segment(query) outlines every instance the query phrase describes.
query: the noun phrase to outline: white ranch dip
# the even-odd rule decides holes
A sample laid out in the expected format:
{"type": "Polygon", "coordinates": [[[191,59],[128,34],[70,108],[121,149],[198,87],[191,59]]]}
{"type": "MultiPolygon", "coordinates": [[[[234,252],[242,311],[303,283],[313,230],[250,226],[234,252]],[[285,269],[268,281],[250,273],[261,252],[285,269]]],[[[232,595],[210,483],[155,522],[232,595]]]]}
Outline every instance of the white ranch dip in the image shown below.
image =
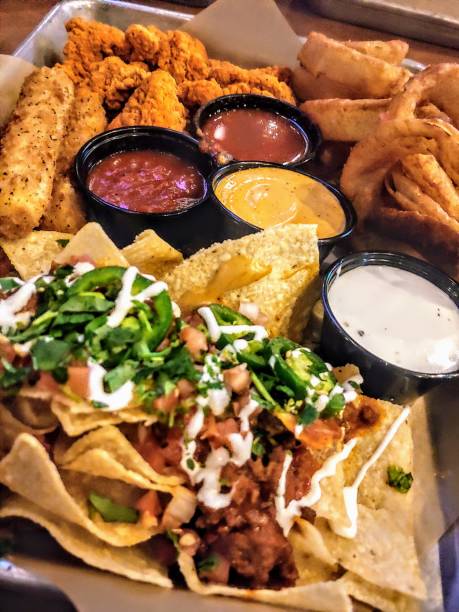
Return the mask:
{"type": "Polygon", "coordinates": [[[369,265],[350,270],[335,279],[329,290],[328,299],[333,314],[352,339],[370,352],[389,362],[413,371],[428,373],[446,373],[459,369],[459,311],[452,299],[432,283],[413,273],[386,265],[369,265]]]}

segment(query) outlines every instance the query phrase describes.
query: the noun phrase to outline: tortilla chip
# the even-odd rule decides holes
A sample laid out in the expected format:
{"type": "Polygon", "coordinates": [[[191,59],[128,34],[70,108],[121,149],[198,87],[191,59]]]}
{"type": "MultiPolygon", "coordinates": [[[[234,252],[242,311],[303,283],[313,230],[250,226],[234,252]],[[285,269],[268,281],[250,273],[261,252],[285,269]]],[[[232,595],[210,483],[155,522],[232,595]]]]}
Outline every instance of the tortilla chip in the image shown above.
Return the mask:
{"type": "Polygon", "coordinates": [[[252,601],[259,601],[274,605],[324,612],[352,612],[352,604],[344,586],[335,581],[322,582],[302,586],[285,588],[278,590],[261,589],[257,590],[243,589],[221,585],[208,585],[201,582],[197,574],[193,558],[187,554],[180,552],[178,560],[179,566],[189,589],[203,595],[220,595],[245,599],[252,601]]]}
{"type": "Polygon", "coordinates": [[[71,234],[52,231],[33,231],[26,236],[22,238],[12,240],[4,239],[0,239],[0,246],[4,251],[13,266],[17,271],[22,279],[27,280],[35,276],[42,274],[46,274],[50,271],[52,263],[64,248],[65,242],[72,238],[71,234]]]}
{"type": "Polygon", "coordinates": [[[339,583],[344,585],[348,594],[359,601],[370,605],[375,608],[384,612],[419,612],[420,608],[419,603],[415,600],[402,594],[388,589],[384,589],[366,581],[351,572],[347,572],[339,579],[339,583]]]}
{"type": "Polygon", "coordinates": [[[141,273],[151,274],[157,278],[161,279],[176,266],[183,261],[183,255],[158,236],[153,230],[149,229],[138,235],[133,243],[122,249],[122,253],[130,265],[137,267],[141,273]]]}
{"type": "Polygon", "coordinates": [[[403,513],[398,513],[382,508],[375,510],[359,504],[359,527],[356,537],[352,539],[348,539],[338,536],[330,530],[327,522],[323,519],[318,519],[317,526],[324,538],[326,546],[342,566],[368,581],[381,587],[399,592],[415,598],[422,599],[427,595],[420,573],[412,527],[407,521],[403,513]]]}
{"type": "Polygon", "coordinates": [[[15,417],[7,407],[0,403],[0,459],[11,450],[15,440],[21,433],[26,433],[38,436],[51,431],[55,427],[49,427],[38,429],[31,427],[15,417]]]}
{"type": "Polygon", "coordinates": [[[140,408],[134,408],[119,410],[115,412],[105,412],[102,410],[87,409],[83,402],[64,402],[60,400],[62,399],[55,397],[51,404],[51,409],[61,424],[66,434],[70,436],[78,436],[93,429],[107,425],[113,425],[123,423],[144,423],[147,425],[156,422],[156,417],[153,417],[140,408]]]}
{"type": "Polygon", "coordinates": [[[131,483],[141,487],[145,481],[170,485],[176,485],[184,480],[176,476],[164,476],[153,470],[121,432],[116,427],[108,425],[95,430],[84,436],[72,444],[59,461],[59,465],[66,469],[79,471],[97,476],[105,476],[110,478],[108,471],[103,472],[103,467],[118,470],[118,474],[115,478],[128,482],[128,478],[133,479],[131,483]],[[120,476],[122,471],[124,477],[120,476]]]}
{"type": "Polygon", "coordinates": [[[90,258],[95,264],[98,267],[114,265],[128,267],[128,262],[121,252],[103,230],[99,224],[92,222],[84,225],[55,260],[59,264],[63,264],[72,263],[73,259],[85,256],[90,258]]]}
{"type": "Polygon", "coordinates": [[[202,292],[204,288],[211,287],[212,281],[223,264],[241,256],[253,262],[253,268],[266,268],[268,272],[256,281],[222,293],[216,300],[224,305],[237,310],[241,302],[249,302],[256,303],[269,321],[267,329],[272,336],[281,335],[300,340],[311,310],[318,296],[319,278],[318,280],[319,260],[315,225],[290,224],[285,226],[275,227],[235,240],[229,240],[199,251],[174,269],[164,280],[168,283],[172,298],[180,304],[180,298],[187,293],[202,292]]]}
{"type": "MultiPolygon", "coordinates": [[[[105,479],[89,479],[78,473],[78,482],[66,474],[61,475],[41,443],[33,436],[24,432],[18,436],[11,451],[0,463],[0,482],[11,490],[48,511],[71,523],[78,525],[102,540],[114,546],[131,546],[147,540],[159,531],[153,528],[148,529],[138,524],[110,523],[104,522],[96,513],[93,520],[89,518],[87,499],[88,488],[104,494],[103,488],[107,488],[107,495],[111,496],[116,486],[128,487],[123,483],[105,479]]],[[[155,489],[153,484],[148,488],[155,489]]]]}
{"type": "Polygon", "coordinates": [[[0,509],[0,518],[15,517],[27,519],[45,528],[54,539],[68,552],[91,566],[135,580],[167,588],[172,588],[172,583],[167,575],[167,570],[160,565],[152,556],[148,548],[142,545],[138,545],[124,548],[111,546],[92,535],[80,527],[64,520],[23,498],[13,495],[4,502],[0,509]]]}

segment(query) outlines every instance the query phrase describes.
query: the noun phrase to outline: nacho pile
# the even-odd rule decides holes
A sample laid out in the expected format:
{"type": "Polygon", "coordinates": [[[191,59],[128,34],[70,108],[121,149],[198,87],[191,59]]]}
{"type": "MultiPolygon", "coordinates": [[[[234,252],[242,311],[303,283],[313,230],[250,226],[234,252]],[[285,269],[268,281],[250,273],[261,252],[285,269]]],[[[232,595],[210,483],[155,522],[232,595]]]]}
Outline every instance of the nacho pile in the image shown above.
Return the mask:
{"type": "MultiPolygon", "coordinates": [[[[46,273],[25,280],[13,276],[0,280],[1,369],[0,374],[0,483],[6,488],[0,502],[0,517],[20,516],[44,526],[65,549],[92,566],[170,589],[179,570],[189,588],[201,594],[217,594],[312,610],[352,610],[357,601],[384,610],[413,610],[425,595],[414,544],[412,517],[412,447],[408,409],[361,395],[361,377],[353,366],[334,370],[307,347],[267,330],[279,325],[273,291],[301,301],[317,271],[317,243],[308,225],[264,231],[251,238],[255,245],[251,250],[243,239],[207,250],[209,270],[199,276],[206,254],[201,252],[168,274],[172,287],[132,265],[123,265],[124,258],[93,223],[66,245],[46,273]],[[276,261],[279,235],[291,242],[290,277],[276,261]],[[223,262],[246,266],[245,287],[235,285],[223,262]],[[201,305],[184,298],[187,290],[199,293],[194,283],[201,278],[201,305]],[[87,249],[95,232],[100,238],[92,261],[87,249]],[[302,256],[292,248],[302,240],[302,256]]],[[[142,248],[123,251],[145,264],[142,248]]]]}

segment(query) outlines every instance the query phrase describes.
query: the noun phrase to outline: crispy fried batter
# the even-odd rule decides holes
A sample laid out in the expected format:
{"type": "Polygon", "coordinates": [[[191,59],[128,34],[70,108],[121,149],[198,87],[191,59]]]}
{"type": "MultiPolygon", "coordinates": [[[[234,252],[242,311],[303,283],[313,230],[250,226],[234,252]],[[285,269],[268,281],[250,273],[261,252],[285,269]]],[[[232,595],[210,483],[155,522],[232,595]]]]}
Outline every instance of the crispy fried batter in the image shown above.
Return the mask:
{"type": "Polygon", "coordinates": [[[93,65],[93,68],[88,80],[88,84],[90,88],[101,96],[102,100],[106,107],[112,110],[116,110],[121,108],[129,97],[133,90],[139,86],[148,75],[148,71],[144,68],[145,64],[138,62],[127,64],[117,57],[113,56],[104,59],[104,60],[93,65]]]}
{"type": "Polygon", "coordinates": [[[60,149],[56,169],[51,200],[40,225],[44,229],[65,232],[76,233],[86,221],[83,198],[73,185],[72,172],[72,166],[75,155],[83,144],[88,140],[105,129],[107,122],[100,96],[86,87],[76,88],[74,101],[67,130],[60,149]]]}
{"type": "Polygon", "coordinates": [[[126,59],[129,55],[130,46],[126,38],[124,32],[112,26],[95,21],[88,21],[78,16],[69,20],[65,26],[68,33],[68,39],[64,48],[65,68],[70,75],[76,83],[86,78],[90,75],[94,62],[102,61],[105,57],[115,55],[126,59]]]}
{"type": "Polygon", "coordinates": [[[312,121],[318,125],[325,140],[351,142],[356,142],[370,135],[379,123],[381,113],[388,109],[390,99],[351,100],[335,98],[336,99],[307,100],[300,107],[303,112],[307,114],[312,121]]]}
{"type": "Polygon", "coordinates": [[[142,83],[130,97],[123,110],[109,125],[109,129],[123,126],[136,125],[154,125],[182,131],[186,125],[186,109],[177,97],[177,86],[172,76],[162,70],[156,70],[148,77],[142,83]]]}
{"type": "Polygon", "coordinates": [[[380,41],[345,41],[345,45],[362,53],[395,65],[400,65],[407,55],[410,46],[405,42],[400,40],[380,41]]]}
{"type": "Polygon", "coordinates": [[[59,150],[65,131],[74,96],[74,85],[62,68],[56,66],[52,69],[45,67],[34,71],[24,82],[20,98],[12,115],[1,143],[0,164],[0,235],[10,238],[17,238],[25,235],[37,226],[48,204],[51,194],[59,150]]]}
{"type": "Polygon", "coordinates": [[[178,84],[186,80],[196,80],[208,78],[209,71],[207,51],[201,41],[182,31],[168,31],[160,42],[157,62],[159,67],[173,76],[178,84]]]}
{"type": "Polygon", "coordinates": [[[194,108],[202,105],[219,96],[223,95],[223,90],[219,84],[213,79],[208,80],[203,79],[199,80],[193,81],[188,80],[181,83],[178,88],[178,96],[181,102],[188,108],[194,108]]]}
{"type": "Polygon", "coordinates": [[[416,116],[438,118],[441,112],[441,118],[447,118],[455,127],[459,128],[459,114],[457,102],[459,95],[459,64],[443,63],[431,66],[420,72],[409,81],[402,92],[394,97],[387,113],[387,118],[398,119],[416,116]]]}
{"type": "Polygon", "coordinates": [[[209,60],[210,72],[210,77],[222,86],[224,93],[256,93],[264,95],[269,95],[286,101],[295,104],[295,98],[291,89],[287,83],[282,81],[277,78],[276,74],[285,78],[285,75],[280,68],[276,67],[259,68],[250,70],[242,68],[226,61],[214,60],[209,60]]]}
{"type": "Polygon", "coordinates": [[[126,38],[132,48],[129,60],[130,62],[137,61],[147,62],[150,64],[157,64],[159,50],[161,41],[166,38],[166,34],[153,25],[147,26],[136,24],[131,24],[126,31],[126,38]]]}

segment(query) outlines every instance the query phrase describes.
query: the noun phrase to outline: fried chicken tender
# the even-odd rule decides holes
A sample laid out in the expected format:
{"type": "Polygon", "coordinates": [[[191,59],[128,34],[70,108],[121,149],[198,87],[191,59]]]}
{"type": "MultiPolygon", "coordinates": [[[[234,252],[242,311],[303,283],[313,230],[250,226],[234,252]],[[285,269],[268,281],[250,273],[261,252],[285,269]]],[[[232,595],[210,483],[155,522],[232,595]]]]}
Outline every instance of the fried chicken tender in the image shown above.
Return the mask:
{"type": "Polygon", "coordinates": [[[158,67],[172,75],[178,84],[186,80],[195,80],[206,79],[209,74],[208,58],[206,50],[201,41],[184,32],[176,30],[166,32],[164,38],[161,40],[158,55],[158,67]]]}
{"type": "Polygon", "coordinates": [[[126,39],[132,48],[129,60],[130,62],[137,61],[146,62],[150,64],[157,64],[161,41],[166,38],[166,34],[156,27],[152,25],[146,26],[135,24],[131,24],[126,31],[126,39]]]}
{"type": "Polygon", "coordinates": [[[295,97],[292,90],[286,82],[279,80],[278,77],[287,78],[290,73],[278,67],[273,67],[250,69],[245,69],[226,61],[214,60],[209,60],[210,73],[209,77],[214,79],[218,84],[222,86],[224,93],[255,93],[265,95],[269,95],[281,99],[290,103],[295,104],[295,97]]]}
{"type": "Polygon", "coordinates": [[[178,88],[178,96],[180,101],[188,108],[193,108],[207,103],[213,99],[223,95],[223,88],[213,79],[207,80],[201,79],[195,81],[187,80],[180,84],[178,88]]]}
{"type": "Polygon", "coordinates": [[[75,83],[79,83],[90,75],[94,62],[98,62],[109,56],[115,55],[125,59],[129,56],[130,48],[124,32],[115,27],[95,21],[88,21],[78,16],[69,20],[65,26],[68,33],[68,39],[64,49],[64,68],[75,83]]]}
{"type": "Polygon", "coordinates": [[[84,86],[76,88],[68,126],[60,148],[56,168],[51,199],[42,219],[40,226],[43,229],[63,232],[76,233],[86,222],[84,203],[82,196],[75,188],[73,183],[72,168],[75,155],[84,143],[105,129],[107,122],[100,95],[84,86]]]}
{"type": "Polygon", "coordinates": [[[153,125],[178,130],[185,130],[187,111],[177,96],[177,84],[171,75],[164,71],[159,69],[150,74],[129,98],[123,110],[109,125],[109,129],[125,126],[136,125],[153,125]]]}
{"type": "Polygon", "coordinates": [[[104,59],[104,60],[93,65],[93,69],[87,81],[88,85],[92,90],[100,95],[105,106],[112,110],[117,110],[121,108],[134,90],[144,81],[148,74],[147,66],[139,62],[128,64],[124,62],[118,57],[112,56],[104,59]]]}

